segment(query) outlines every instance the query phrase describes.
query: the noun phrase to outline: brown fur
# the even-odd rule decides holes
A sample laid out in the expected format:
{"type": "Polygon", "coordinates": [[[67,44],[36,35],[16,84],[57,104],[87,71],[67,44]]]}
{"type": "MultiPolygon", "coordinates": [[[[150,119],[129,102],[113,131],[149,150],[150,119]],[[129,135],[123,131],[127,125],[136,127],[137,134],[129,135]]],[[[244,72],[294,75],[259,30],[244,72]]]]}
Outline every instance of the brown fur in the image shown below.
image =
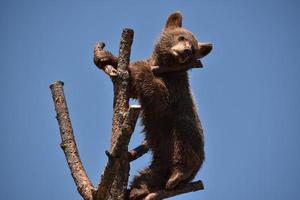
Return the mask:
{"type": "MultiPolygon", "coordinates": [[[[182,17],[180,13],[176,12],[171,15],[168,19],[165,27],[151,57],[147,60],[134,62],[130,64],[129,68],[131,79],[131,89],[132,97],[138,98],[142,106],[142,121],[144,126],[145,138],[148,142],[153,154],[153,159],[151,164],[134,178],[131,186],[130,199],[144,199],[149,193],[164,189],[171,189],[181,184],[187,183],[192,180],[201,166],[204,160],[204,145],[203,132],[201,124],[197,114],[197,110],[190,89],[188,75],[186,71],[166,73],[159,75],[154,75],[151,70],[151,66],[157,65],[164,68],[168,68],[177,67],[184,64],[191,62],[208,54],[212,47],[210,44],[202,44],[198,42],[192,33],[181,27],[182,23],[182,17]]],[[[107,52],[105,61],[110,60],[110,64],[116,64],[116,58],[107,52]],[[106,59],[108,54],[111,59],[106,59]]]]}

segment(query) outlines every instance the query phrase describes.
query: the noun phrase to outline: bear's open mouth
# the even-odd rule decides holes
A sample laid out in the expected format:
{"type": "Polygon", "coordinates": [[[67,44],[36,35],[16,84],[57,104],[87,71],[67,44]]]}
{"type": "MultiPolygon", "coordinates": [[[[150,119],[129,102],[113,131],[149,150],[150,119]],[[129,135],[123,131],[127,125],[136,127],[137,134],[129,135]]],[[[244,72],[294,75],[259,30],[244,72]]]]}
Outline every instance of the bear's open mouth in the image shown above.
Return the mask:
{"type": "Polygon", "coordinates": [[[188,49],[181,51],[177,51],[173,49],[171,50],[173,51],[171,51],[174,57],[177,58],[180,64],[186,63],[191,57],[192,56],[192,52],[188,49]]]}

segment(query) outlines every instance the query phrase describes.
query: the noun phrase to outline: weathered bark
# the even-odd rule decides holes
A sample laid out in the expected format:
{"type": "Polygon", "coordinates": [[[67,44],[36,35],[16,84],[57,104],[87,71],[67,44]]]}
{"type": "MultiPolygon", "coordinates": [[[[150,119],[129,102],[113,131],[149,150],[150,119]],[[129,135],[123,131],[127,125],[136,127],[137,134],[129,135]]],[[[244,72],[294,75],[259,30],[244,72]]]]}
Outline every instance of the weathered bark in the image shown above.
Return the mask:
{"type": "Polygon", "coordinates": [[[116,141],[115,146],[111,152],[107,151],[105,152],[108,157],[108,163],[104,171],[104,173],[101,177],[101,180],[96,193],[96,200],[108,199],[112,199],[116,197],[112,195],[115,192],[119,192],[119,197],[116,199],[124,199],[126,192],[128,179],[129,175],[129,167],[128,154],[128,144],[130,140],[131,135],[134,130],[135,125],[139,115],[140,107],[138,106],[131,106],[129,109],[128,114],[126,114],[125,121],[122,126],[120,134],[116,141]],[[114,185],[114,181],[121,181],[123,176],[125,176],[126,185],[124,187],[118,182],[119,185],[114,185]]]}
{"type": "Polygon", "coordinates": [[[86,200],[92,200],[92,193],[94,188],[84,168],[79,155],[74,136],[72,126],[70,119],[66,101],[63,88],[64,83],[61,81],[57,81],[50,85],[51,90],[57,116],[56,117],[59,125],[62,143],[61,142],[61,147],[63,150],[73,178],[76,185],[78,191],[82,197],[86,200]]]}
{"type": "MultiPolygon", "coordinates": [[[[124,28],[121,39],[118,61],[118,76],[112,78],[114,89],[114,100],[113,107],[114,105],[113,121],[111,145],[110,152],[106,154],[109,155],[108,163],[100,182],[97,193],[97,199],[108,199],[106,200],[124,199],[126,194],[129,172],[128,147],[129,140],[134,127],[131,128],[130,115],[137,115],[132,118],[136,118],[140,108],[134,108],[130,109],[127,115],[127,119],[125,118],[128,110],[129,100],[128,92],[129,76],[128,67],[130,60],[130,55],[133,36],[133,30],[124,28]],[[137,112],[133,112],[134,110],[138,110],[137,112]]],[[[136,119],[134,123],[135,126],[136,119]]]]}
{"type": "Polygon", "coordinates": [[[120,133],[121,125],[123,124],[125,113],[127,112],[129,103],[129,98],[127,90],[128,90],[129,78],[128,66],[130,61],[131,48],[133,37],[133,30],[129,29],[124,29],[122,33],[120,44],[118,62],[118,77],[112,77],[114,89],[114,101],[113,108],[114,106],[113,120],[112,135],[111,146],[111,150],[112,150],[120,133]]]}
{"type": "Polygon", "coordinates": [[[86,172],[80,159],[73,131],[65,97],[63,89],[63,82],[57,81],[50,85],[51,90],[60,129],[61,137],[62,141],[61,146],[65,154],[74,181],[81,196],[86,200],[94,200],[111,199],[115,197],[110,197],[112,191],[119,190],[123,192],[122,197],[123,200],[126,193],[126,191],[129,173],[129,167],[127,168],[126,183],[125,189],[117,185],[112,187],[112,184],[118,174],[119,171],[124,171],[123,166],[125,161],[129,163],[128,159],[123,161],[124,155],[128,155],[128,145],[131,135],[134,130],[141,106],[130,106],[124,117],[124,121],[121,127],[119,136],[116,140],[116,143],[111,153],[107,151],[106,153],[109,159],[104,174],[101,179],[101,183],[97,191],[93,186],[86,172]]]}

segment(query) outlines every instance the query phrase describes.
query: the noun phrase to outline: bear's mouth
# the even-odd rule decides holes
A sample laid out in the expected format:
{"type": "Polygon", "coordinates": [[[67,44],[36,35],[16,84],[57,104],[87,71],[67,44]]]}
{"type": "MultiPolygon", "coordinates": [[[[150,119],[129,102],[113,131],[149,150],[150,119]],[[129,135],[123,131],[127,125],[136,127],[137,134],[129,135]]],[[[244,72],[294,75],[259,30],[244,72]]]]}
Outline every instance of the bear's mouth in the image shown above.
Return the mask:
{"type": "Polygon", "coordinates": [[[192,51],[189,49],[185,49],[181,51],[180,51],[173,49],[172,48],[172,53],[174,57],[178,59],[179,63],[182,64],[186,63],[192,56],[192,51]]]}

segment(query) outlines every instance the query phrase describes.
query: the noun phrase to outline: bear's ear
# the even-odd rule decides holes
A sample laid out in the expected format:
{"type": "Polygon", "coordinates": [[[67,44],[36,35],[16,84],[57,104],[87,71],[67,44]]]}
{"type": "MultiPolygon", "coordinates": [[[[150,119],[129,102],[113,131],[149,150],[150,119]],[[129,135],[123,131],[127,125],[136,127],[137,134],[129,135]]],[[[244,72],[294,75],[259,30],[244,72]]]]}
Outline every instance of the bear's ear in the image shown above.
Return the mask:
{"type": "Polygon", "coordinates": [[[211,51],[213,47],[214,46],[210,43],[198,43],[198,48],[196,54],[196,58],[201,58],[209,54],[211,51]]]}
{"type": "Polygon", "coordinates": [[[172,13],[168,18],[165,26],[165,29],[173,28],[182,27],[182,17],[181,13],[177,11],[177,12],[172,13]]]}

